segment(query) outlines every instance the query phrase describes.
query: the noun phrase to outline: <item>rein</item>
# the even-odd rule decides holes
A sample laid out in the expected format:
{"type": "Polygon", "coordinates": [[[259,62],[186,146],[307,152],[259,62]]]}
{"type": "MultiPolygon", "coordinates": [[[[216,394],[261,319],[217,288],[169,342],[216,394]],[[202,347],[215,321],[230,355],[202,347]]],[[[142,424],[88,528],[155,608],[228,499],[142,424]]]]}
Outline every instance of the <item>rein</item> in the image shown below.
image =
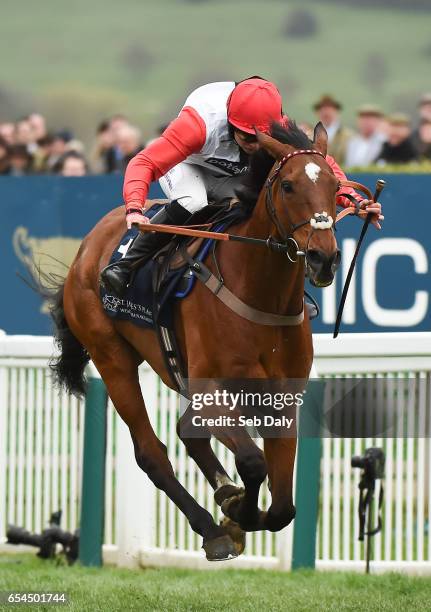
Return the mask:
{"type": "MultiPolygon", "coordinates": [[[[359,203],[349,193],[336,194],[350,200],[352,205],[339,212],[334,220],[325,213],[316,213],[311,219],[295,224],[291,223],[293,231],[288,235],[277,216],[272,197],[272,188],[283,166],[291,159],[299,155],[318,155],[327,160],[323,153],[315,149],[298,149],[285,156],[279,161],[272,174],[266,181],[266,204],[268,213],[271,219],[276,226],[281,236],[285,236],[285,242],[279,242],[271,236],[265,239],[194,229],[198,227],[208,227],[209,224],[204,224],[192,226],[183,226],[152,224],[136,224],[141,232],[156,231],[162,233],[168,233],[192,237],[222,241],[235,241],[264,246],[278,252],[286,253],[292,262],[298,261],[292,259],[289,254],[290,247],[288,243],[293,241],[297,256],[305,256],[305,252],[299,250],[299,246],[293,237],[293,233],[302,226],[309,224],[315,229],[330,229],[347,215],[358,215],[359,203]]],[[[347,180],[343,180],[338,183],[339,189],[343,187],[351,187],[363,192],[371,200],[373,196],[370,190],[359,182],[347,180]]]]}

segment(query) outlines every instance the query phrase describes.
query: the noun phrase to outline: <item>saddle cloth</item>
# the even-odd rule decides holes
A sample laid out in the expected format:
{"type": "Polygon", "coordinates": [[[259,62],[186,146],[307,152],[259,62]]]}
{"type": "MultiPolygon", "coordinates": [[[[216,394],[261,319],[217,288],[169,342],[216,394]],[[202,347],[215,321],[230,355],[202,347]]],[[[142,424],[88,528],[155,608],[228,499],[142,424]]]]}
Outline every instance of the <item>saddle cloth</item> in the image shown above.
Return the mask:
{"type": "MultiPolygon", "coordinates": [[[[153,280],[155,272],[155,266],[159,265],[156,259],[152,258],[136,271],[132,282],[122,298],[114,295],[101,285],[100,294],[103,307],[108,316],[114,319],[129,321],[139,326],[155,329],[154,311],[155,297],[153,287],[153,280]]],[[[187,297],[193,288],[196,280],[186,264],[177,269],[168,271],[164,277],[157,296],[157,324],[170,328],[173,326],[174,301],[187,297]]],[[[109,263],[113,263],[122,259],[139,230],[133,227],[124,234],[119,244],[112,254],[109,263]]],[[[229,218],[211,227],[211,231],[222,232],[230,225],[244,217],[244,211],[238,205],[238,211],[229,213],[229,218]]],[[[203,262],[215,240],[204,240],[195,258],[203,262]]],[[[160,210],[161,206],[155,203],[147,213],[150,218],[160,210]]],[[[175,238],[177,243],[184,239],[175,238]]],[[[189,224],[193,224],[192,218],[189,224]]]]}

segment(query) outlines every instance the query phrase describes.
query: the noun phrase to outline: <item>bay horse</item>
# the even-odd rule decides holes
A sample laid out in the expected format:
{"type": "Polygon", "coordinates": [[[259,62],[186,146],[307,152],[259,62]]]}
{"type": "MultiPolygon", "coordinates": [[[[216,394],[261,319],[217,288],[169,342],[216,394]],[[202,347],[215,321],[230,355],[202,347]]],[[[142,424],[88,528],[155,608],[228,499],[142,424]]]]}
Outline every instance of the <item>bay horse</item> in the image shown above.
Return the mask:
{"type": "MultiPolygon", "coordinates": [[[[229,436],[228,431],[220,440],[234,453],[236,467],[245,487],[240,488],[232,481],[212,450],[209,438],[183,438],[188,453],[195,461],[215,491],[215,498],[228,518],[219,525],[177,480],[163,444],[157,437],[149,420],[138,377],[138,366],[145,360],[169,387],[174,388],[154,331],[109,318],[103,309],[99,293],[99,275],[124,232],[124,208],[119,207],[106,215],[84,239],[64,282],[53,297],[52,308],[60,354],[53,367],[58,380],[74,393],[84,393],[84,369],[90,357],[101,374],[115,408],[130,430],[137,463],[157,487],[165,492],[187,518],[192,529],[202,536],[207,560],[231,559],[242,552],[241,541],[244,531],[259,530],[280,531],[295,517],[292,491],[296,436],[264,439],[264,451],[260,450],[249,435],[229,436]],[[267,511],[258,510],[259,488],[268,475],[272,503],[267,511]]],[[[340,257],[333,229],[329,223],[316,232],[316,220],[323,220],[322,213],[335,220],[338,182],[326,160],[327,135],[321,123],[316,126],[313,142],[290,121],[287,127],[273,126],[272,136],[257,132],[260,150],[253,159],[240,198],[253,204],[250,216],[229,229],[237,235],[289,241],[305,253],[305,257],[288,257],[283,253],[238,242],[220,242],[217,253],[225,284],[242,300],[255,309],[281,315],[297,315],[303,311],[304,282],[305,272],[315,286],[326,286],[332,282],[340,257]]],[[[228,308],[198,282],[192,292],[175,306],[175,332],[189,379],[308,379],[313,359],[312,337],[308,315],[305,310],[302,322],[293,326],[266,326],[246,320],[228,308]]],[[[214,264],[209,255],[204,262],[213,271],[214,264]]],[[[191,417],[187,410],[180,421],[191,417]]]]}

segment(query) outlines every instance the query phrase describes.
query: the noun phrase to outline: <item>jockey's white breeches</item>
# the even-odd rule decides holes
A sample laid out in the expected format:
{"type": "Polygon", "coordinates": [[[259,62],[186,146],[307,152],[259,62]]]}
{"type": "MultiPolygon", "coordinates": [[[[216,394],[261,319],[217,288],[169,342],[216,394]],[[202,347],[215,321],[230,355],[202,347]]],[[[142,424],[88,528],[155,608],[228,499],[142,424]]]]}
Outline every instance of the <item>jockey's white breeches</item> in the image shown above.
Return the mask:
{"type": "Polygon", "coordinates": [[[220,204],[231,199],[235,196],[235,188],[239,186],[241,180],[240,176],[233,176],[214,173],[211,169],[193,164],[181,162],[166,173],[159,181],[161,187],[166,196],[170,201],[175,200],[192,214],[210,203],[216,203],[220,204]]]}

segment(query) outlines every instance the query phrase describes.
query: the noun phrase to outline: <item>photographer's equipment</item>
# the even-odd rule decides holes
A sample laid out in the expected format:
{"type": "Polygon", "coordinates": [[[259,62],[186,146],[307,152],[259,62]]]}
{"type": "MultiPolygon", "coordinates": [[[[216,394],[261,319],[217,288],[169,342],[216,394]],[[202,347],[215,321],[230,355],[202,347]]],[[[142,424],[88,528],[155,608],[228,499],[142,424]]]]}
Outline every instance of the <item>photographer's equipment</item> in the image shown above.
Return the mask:
{"type": "Polygon", "coordinates": [[[56,545],[59,544],[63,547],[60,554],[64,554],[68,564],[73,564],[78,557],[79,541],[79,529],[73,533],[61,530],[60,525],[62,511],[60,510],[51,514],[48,528],[43,530],[41,534],[33,534],[21,527],[9,525],[7,531],[7,543],[16,545],[23,544],[39,548],[37,555],[43,559],[56,558],[56,545]]]}
{"type": "Polygon", "coordinates": [[[373,504],[376,482],[377,479],[382,480],[384,476],[385,460],[385,456],[382,448],[367,448],[363,456],[353,456],[351,460],[351,467],[362,469],[361,478],[358,485],[360,492],[358,511],[359,517],[359,532],[358,541],[364,541],[364,536],[367,536],[366,551],[366,573],[369,573],[371,550],[371,543],[370,538],[378,533],[382,527],[381,511],[384,492],[382,482],[380,486],[377,515],[377,525],[373,528],[372,526],[373,504]],[[365,531],[365,525],[367,521],[367,531],[365,531]]]}

